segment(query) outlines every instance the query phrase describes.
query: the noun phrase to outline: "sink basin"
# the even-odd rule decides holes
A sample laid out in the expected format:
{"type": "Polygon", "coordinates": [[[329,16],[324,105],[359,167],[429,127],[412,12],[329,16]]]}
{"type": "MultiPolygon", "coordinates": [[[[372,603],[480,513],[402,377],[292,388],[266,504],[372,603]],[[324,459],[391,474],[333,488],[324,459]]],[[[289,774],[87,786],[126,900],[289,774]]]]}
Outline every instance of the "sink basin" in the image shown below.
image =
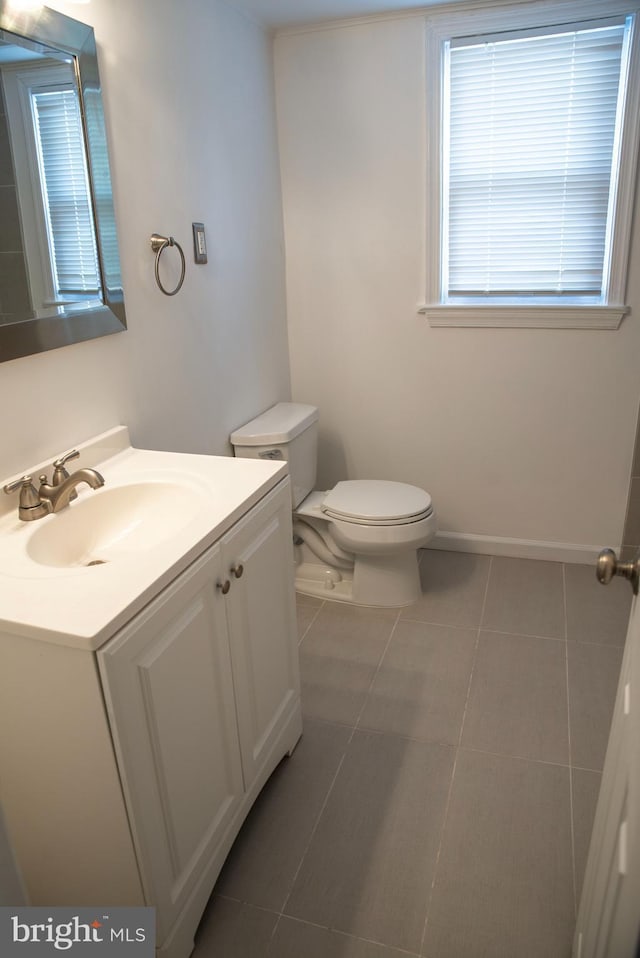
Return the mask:
{"type": "Polygon", "coordinates": [[[180,530],[195,517],[202,502],[201,497],[189,486],[176,482],[146,481],[102,489],[96,492],[87,492],[60,513],[42,520],[42,526],[35,530],[27,545],[27,552],[31,560],[42,565],[58,567],[99,566],[120,558],[153,549],[180,530]]]}
{"type": "MultiPolygon", "coordinates": [[[[18,513],[19,491],[12,496],[0,495],[0,635],[23,636],[94,652],[197,560],[222,562],[219,553],[209,555],[209,550],[239,520],[286,477],[286,462],[139,449],[131,446],[127,427],[117,426],[78,445],[78,467],[94,468],[104,477],[105,485],[94,491],[82,482],[78,487],[78,498],[58,512],[33,521],[22,521],[18,513]]],[[[52,458],[26,467],[24,473],[35,476],[49,473],[52,458]]],[[[18,478],[14,474],[0,481],[0,488],[18,478]]]]}

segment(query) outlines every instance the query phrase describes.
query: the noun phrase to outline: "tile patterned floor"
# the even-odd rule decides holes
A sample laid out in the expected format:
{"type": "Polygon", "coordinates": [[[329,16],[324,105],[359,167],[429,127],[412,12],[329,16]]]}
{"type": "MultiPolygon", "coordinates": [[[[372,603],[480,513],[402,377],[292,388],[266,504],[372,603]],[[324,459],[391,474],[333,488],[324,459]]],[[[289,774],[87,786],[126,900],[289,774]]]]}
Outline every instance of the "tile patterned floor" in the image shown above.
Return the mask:
{"type": "Polygon", "coordinates": [[[593,567],[435,551],[422,554],[423,595],[415,605],[400,612],[366,610],[299,597],[299,623],[305,733],[293,756],[281,763],[254,806],[228,858],[197,934],[195,958],[568,958],[599,785],[631,597],[627,584],[616,580],[605,591],[595,580],[593,567]]]}

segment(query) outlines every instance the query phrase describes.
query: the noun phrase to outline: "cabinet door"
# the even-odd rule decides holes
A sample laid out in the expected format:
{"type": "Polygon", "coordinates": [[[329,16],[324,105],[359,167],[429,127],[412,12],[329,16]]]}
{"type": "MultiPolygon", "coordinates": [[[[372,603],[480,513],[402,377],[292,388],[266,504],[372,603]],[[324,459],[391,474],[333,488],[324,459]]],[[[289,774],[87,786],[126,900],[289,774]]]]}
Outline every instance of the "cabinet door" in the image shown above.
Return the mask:
{"type": "Polygon", "coordinates": [[[147,902],[157,907],[158,939],[160,944],[215,851],[217,845],[239,805],[243,792],[224,601],[216,586],[221,572],[219,546],[213,547],[97,653],[147,902]]]}
{"type": "Polygon", "coordinates": [[[245,787],[248,789],[268,756],[299,699],[299,678],[294,585],[290,493],[288,479],[250,511],[222,540],[222,551],[225,574],[231,584],[226,601],[245,787]]]}

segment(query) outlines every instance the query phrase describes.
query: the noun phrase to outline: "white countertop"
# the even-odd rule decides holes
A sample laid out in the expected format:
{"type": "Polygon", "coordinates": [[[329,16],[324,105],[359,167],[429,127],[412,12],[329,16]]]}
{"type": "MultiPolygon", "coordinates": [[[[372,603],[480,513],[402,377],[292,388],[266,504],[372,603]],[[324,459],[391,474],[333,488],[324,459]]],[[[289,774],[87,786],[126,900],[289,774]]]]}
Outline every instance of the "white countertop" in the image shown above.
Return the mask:
{"type": "MultiPolygon", "coordinates": [[[[83,466],[97,468],[105,480],[105,487],[94,492],[85,485],[78,486],[78,499],[59,513],[26,523],[18,518],[18,496],[2,496],[0,523],[0,637],[6,633],[95,651],[206,549],[224,534],[243,514],[288,475],[286,462],[140,450],[130,446],[127,427],[117,427],[79,446],[81,458],[69,464],[70,473],[83,466]],[[176,481],[192,488],[200,503],[195,515],[188,515],[183,526],[151,548],[130,553],[103,565],[72,567],[35,563],[29,556],[29,540],[47,523],[56,523],[67,510],[71,510],[86,497],[101,495],[123,484],[176,481]]],[[[45,463],[30,470],[35,477],[46,469],[45,463]]]]}

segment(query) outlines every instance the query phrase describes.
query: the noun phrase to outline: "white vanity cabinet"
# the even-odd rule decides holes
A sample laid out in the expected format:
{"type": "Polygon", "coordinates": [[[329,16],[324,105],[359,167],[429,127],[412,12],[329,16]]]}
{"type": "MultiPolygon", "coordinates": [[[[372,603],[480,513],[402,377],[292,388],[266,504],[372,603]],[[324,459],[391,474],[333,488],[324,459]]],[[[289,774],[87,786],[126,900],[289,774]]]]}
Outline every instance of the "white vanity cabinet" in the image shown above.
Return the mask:
{"type": "Polygon", "coordinates": [[[97,653],[123,786],[128,806],[146,899],[157,906],[158,941],[163,941],[202,883],[207,895],[235,834],[246,794],[252,797],[281,756],[293,746],[300,733],[298,706],[299,692],[291,570],[290,494],[286,483],[267,496],[141,613],[97,653]]]}
{"type": "Polygon", "coordinates": [[[216,585],[222,572],[220,546],[214,546],[97,654],[110,722],[146,900],[156,906],[157,940],[163,943],[237,812],[244,794],[228,636],[222,597],[216,594],[216,585]]]}
{"type": "Polygon", "coordinates": [[[279,474],[265,493],[223,526],[221,535],[109,639],[93,651],[0,632],[0,787],[9,833],[32,905],[151,905],[156,908],[158,953],[165,958],[188,958],[194,934],[222,864],[256,796],[280,760],[293,749],[301,733],[289,480],[279,474]]]}

